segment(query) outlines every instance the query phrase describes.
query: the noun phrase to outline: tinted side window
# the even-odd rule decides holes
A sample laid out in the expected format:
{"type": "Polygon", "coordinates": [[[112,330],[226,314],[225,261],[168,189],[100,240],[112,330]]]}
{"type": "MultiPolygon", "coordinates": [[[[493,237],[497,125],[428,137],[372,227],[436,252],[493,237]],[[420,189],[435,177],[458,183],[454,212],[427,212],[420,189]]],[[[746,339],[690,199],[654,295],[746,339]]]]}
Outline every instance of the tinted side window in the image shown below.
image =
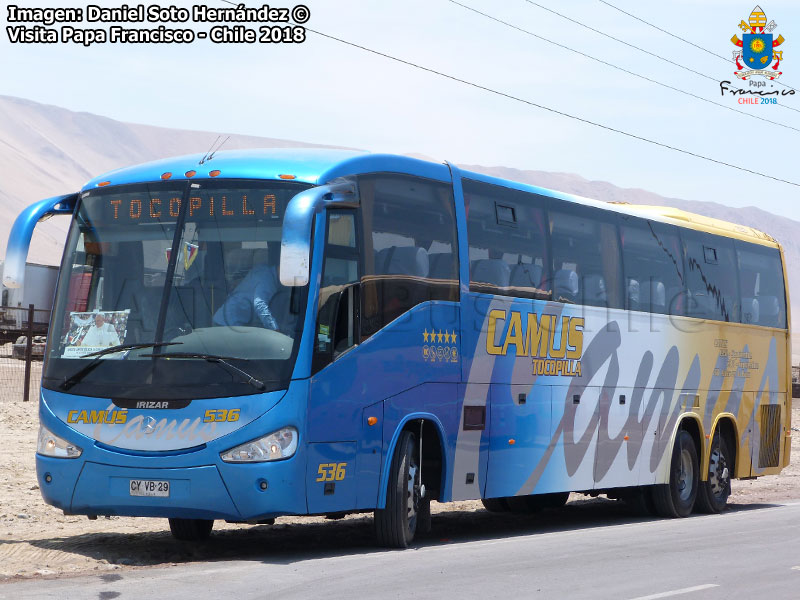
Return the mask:
{"type": "Polygon", "coordinates": [[[740,310],[738,284],[738,270],[733,240],[727,238],[690,230],[683,230],[681,234],[685,246],[687,291],[686,315],[692,317],[734,322],[740,322],[740,310]]]}
{"type": "Polygon", "coordinates": [[[742,322],[752,324],[782,328],[786,328],[786,304],[782,264],[779,250],[748,243],[736,241],[735,245],[737,249],[742,309],[742,322]]]}
{"type": "Polygon", "coordinates": [[[364,239],[364,273],[362,277],[362,339],[368,337],[393,320],[420,303],[432,300],[458,301],[459,297],[457,244],[454,204],[451,186],[441,183],[410,176],[381,174],[362,177],[359,181],[364,239]]]}
{"type": "Polygon", "coordinates": [[[472,180],[463,180],[463,187],[467,214],[470,264],[470,289],[473,291],[545,299],[550,299],[550,263],[547,251],[546,217],[543,207],[543,200],[540,196],[472,180]]]}
{"type": "Polygon", "coordinates": [[[616,215],[587,207],[562,201],[554,201],[550,213],[550,232],[553,260],[553,297],[556,301],[614,308],[624,308],[623,283],[616,220],[616,215]]]}
{"type": "Polygon", "coordinates": [[[683,270],[683,254],[677,227],[634,217],[622,215],[620,219],[620,230],[625,276],[626,305],[628,309],[664,314],[683,315],[685,307],[684,275],[683,270]]]}

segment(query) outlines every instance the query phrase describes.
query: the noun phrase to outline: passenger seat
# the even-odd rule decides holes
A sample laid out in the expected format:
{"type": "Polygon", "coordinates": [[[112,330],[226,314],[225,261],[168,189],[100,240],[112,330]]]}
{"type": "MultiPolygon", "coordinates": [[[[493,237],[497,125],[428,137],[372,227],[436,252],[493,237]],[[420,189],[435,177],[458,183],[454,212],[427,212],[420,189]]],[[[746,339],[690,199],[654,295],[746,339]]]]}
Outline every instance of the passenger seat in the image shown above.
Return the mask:
{"type": "Polygon", "coordinates": [[[472,264],[471,269],[471,281],[480,284],[487,284],[502,288],[508,287],[510,279],[510,266],[501,259],[479,259],[472,264]]]}
{"type": "Polygon", "coordinates": [[[760,304],[758,299],[754,297],[742,297],[742,322],[746,324],[759,324],[760,318],[760,304]]]}
{"type": "Polygon", "coordinates": [[[541,289],[541,281],[543,270],[542,266],[535,264],[517,264],[512,268],[510,279],[510,285],[514,287],[525,288],[532,288],[541,289]]]}
{"type": "Polygon", "coordinates": [[[759,307],[759,317],[758,324],[763,326],[776,327],[780,325],[779,321],[780,311],[780,303],[777,296],[765,296],[767,295],[758,297],[759,307]]]}
{"type": "Polygon", "coordinates": [[[579,290],[579,281],[577,273],[573,270],[569,269],[562,269],[557,271],[554,276],[554,300],[560,302],[575,303],[577,299],[579,290]]]}
{"type": "Polygon", "coordinates": [[[605,280],[603,276],[598,274],[584,276],[584,304],[595,306],[608,306],[608,300],[605,280]]]}
{"type": "Polygon", "coordinates": [[[376,273],[387,275],[405,275],[419,277],[428,277],[430,268],[430,264],[428,254],[426,250],[422,248],[413,246],[393,246],[379,251],[376,260],[376,273]]]}
{"type": "Polygon", "coordinates": [[[642,287],[641,304],[642,310],[658,313],[664,313],[666,308],[666,293],[664,284],[660,281],[656,280],[651,280],[642,287]]]}

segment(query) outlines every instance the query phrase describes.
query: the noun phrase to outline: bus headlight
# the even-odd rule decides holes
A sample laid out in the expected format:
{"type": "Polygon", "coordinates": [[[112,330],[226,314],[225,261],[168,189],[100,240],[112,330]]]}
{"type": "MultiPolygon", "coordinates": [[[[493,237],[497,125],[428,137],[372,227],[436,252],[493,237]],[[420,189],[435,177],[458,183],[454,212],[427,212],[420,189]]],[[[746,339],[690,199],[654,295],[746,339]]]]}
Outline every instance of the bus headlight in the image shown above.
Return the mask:
{"type": "Polygon", "coordinates": [[[286,427],[263,437],[246,443],[233,448],[220,454],[221,459],[225,462],[238,463],[274,461],[289,458],[294,455],[297,448],[298,438],[298,431],[293,427],[286,427]]]}
{"type": "Polygon", "coordinates": [[[40,425],[37,444],[37,453],[45,456],[61,458],[77,458],[83,453],[81,448],[57,436],[50,431],[45,426],[40,425]]]}

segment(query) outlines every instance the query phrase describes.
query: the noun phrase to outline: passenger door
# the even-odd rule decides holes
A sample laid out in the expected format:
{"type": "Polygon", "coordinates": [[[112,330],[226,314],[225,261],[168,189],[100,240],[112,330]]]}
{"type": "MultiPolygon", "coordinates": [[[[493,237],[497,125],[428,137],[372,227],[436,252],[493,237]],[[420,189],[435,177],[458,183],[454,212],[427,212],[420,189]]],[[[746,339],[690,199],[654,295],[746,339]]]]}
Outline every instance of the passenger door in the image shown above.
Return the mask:
{"type": "Polygon", "coordinates": [[[354,375],[357,370],[353,360],[347,360],[346,354],[356,346],[359,321],[360,268],[358,245],[357,212],[351,209],[338,209],[327,211],[325,257],[320,287],[319,307],[314,336],[313,372],[308,403],[308,421],[309,461],[307,467],[307,501],[310,514],[348,510],[355,507],[358,483],[364,484],[357,472],[372,473],[376,486],[381,457],[381,453],[357,453],[356,441],[361,437],[361,414],[362,398],[354,375]],[[367,460],[369,465],[357,464],[367,460]]]}

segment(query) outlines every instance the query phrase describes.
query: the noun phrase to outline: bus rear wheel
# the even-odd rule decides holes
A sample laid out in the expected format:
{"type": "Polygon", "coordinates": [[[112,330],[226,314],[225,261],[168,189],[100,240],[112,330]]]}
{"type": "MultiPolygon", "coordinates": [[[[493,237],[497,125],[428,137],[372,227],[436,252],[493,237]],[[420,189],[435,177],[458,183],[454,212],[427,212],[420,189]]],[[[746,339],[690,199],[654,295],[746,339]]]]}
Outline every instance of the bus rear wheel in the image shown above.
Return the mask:
{"type": "Polygon", "coordinates": [[[377,509],[374,514],[374,520],[376,536],[380,545],[392,548],[407,548],[414,538],[416,531],[419,512],[424,501],[419,466],[419,451],[414,434],[409,431],[403,431],[398,441],[392,462],[386,498],[385,509],[377,509]]]}
{"type": "Polygon", "coordinates": [[[712,441],[711,453],[709,459],[709,468],[706,481],[701,481],[697,499],[697,507],[700,512],[711,513],[718,513],[725,509],[731,490],[730,470],[732,466],[731,456],[724,436],[720,435],[718,428],[712,441]]]}
{"type": "Polygon", "coordinates": [[[183,541],[202,541],[209,537],[213,527],[214,520],[195,519],[169,518],[169,522],[170,530],[174,538],[183,541]]]}
{"type": "Polygon", "coordinates": [[[694,440],[686,430],[679,430],[676,436],[671,457],[669,483],[653,486],[653,500],[657,513],[663,517],[686,517],[692,512],[698,492],[699,474],[698,456],[694,440]]]}

